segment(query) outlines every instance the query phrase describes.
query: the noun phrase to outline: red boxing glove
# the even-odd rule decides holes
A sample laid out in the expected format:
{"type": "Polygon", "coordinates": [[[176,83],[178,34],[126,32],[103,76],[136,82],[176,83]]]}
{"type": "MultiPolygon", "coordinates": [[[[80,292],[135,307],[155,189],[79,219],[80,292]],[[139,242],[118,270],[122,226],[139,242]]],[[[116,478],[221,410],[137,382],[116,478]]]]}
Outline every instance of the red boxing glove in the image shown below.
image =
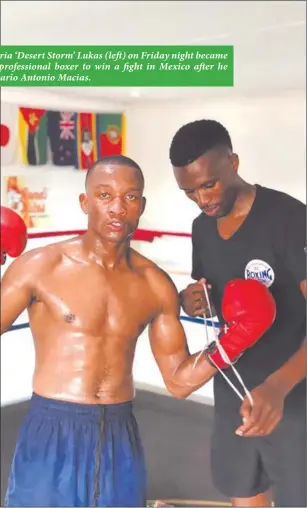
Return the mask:
{"type": "MultiPolygon", "coordinates": [[[[219,342],[228,357],[232,364],[243,354],[245,350],[253,346],[273,324],[276,316],[276,306],[275,301],[271,293],[263,284],[256,280],[235,279],[229,282],[225,287],[222,303],[222,314],[225,322],[230,324],[222,330],[219,338],[219,342]]],[[[207,357],[212,365],[224,369],[230,366],[222,357],[216,343],[212,343],[206,351],[207,357]]]]}
{"type": "Polygon", "coordinates": [[[22,254],[27,244],[27,228],[25,223],[18,213],[9,208],[1,206],[1,266],[5,263],[6,259],[6,255],[15,258],[22,254]]]}

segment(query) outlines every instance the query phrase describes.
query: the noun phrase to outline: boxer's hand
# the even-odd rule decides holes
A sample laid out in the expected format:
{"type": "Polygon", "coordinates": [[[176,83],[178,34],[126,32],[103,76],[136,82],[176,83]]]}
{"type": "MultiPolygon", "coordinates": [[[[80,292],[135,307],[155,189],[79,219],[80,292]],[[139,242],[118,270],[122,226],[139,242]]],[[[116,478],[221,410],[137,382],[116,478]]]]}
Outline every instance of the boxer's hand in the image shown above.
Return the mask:
{"type": "Polygon", "coordinates": [[[21,255],[26,248],[28,236],[27,235],[27,228],[25,222],[18,213],[6,207],[1,206],[1,254],[1,265],[5,264],[6,259],[6,255],[15,258],[21,255]]]}
{"type": "Polygon", "coordinates": [[[282,418],[283,414],[284,403],[285,395],[282,390],[268,381],[267,381],[250,391],[254,404],[252,408],[247,396],[243,401],[240,411],[243,420],[243,424],[236,430],[236,434],[245,437],[253,437],[266,436],[272,433],[282,418]]]}
{"type": "MultiPolygon", "coordinates": [[[[204,315],[208,316],[208,307],[206,299],[203,285],[206,284],[206,279],[203,278],[198,281],[187,286],[187,288],[180,293],[181,306],[186,314],[191,317],[203,317],[204,315]]],[[[210,290],[212,286],[207,285],[208,290],[210,290]]]]}
{"type": "MultiPolygon", "coordinates": [[[[276,315],[276,304],[274,298],[266,287],[261,283],[255,280],[249,279],[235,279],[228,282],[225,287],[221,305],[225,326],[221,330],[219,338],[219,343],[231,362],[236,362],[247,349],[253,347],[256,343],[274,323],[276,315]]],[[[221,369],[229,368],[229,363],[214,342],[206,351],[207,357],[214,365],[221,369]]]]}

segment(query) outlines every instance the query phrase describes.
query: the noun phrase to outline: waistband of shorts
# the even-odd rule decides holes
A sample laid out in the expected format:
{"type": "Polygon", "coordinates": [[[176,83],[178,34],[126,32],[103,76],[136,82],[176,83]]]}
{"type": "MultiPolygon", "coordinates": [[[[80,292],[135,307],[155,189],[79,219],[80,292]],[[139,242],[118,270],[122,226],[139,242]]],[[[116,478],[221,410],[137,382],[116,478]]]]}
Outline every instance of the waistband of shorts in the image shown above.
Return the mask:
{"type": "Polygon", "coordinates": [[[90,418],[103,415],[108,418],[113,417],[118,417],[123,418],[124,416],[128,416],[132,414],[133,402],[131,401],[115,404],[84,404],[48,398],[33,393],[30,402],[30,412],[38,412],[56,415],[69,416],[90,418]]]}

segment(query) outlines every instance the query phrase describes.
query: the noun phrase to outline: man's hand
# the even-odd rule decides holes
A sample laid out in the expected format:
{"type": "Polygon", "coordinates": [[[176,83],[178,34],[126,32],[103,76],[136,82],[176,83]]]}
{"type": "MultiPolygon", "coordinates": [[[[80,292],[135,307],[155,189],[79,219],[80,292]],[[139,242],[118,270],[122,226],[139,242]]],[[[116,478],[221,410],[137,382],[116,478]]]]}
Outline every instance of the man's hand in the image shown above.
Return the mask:
{"type": "MultiPolygon", "coordinates": [[[[208,316],[209,312],[208,306],[203,285],[206,284],[206,279],[203,278],[198,281],[187,286],[187,288],[180,293],[180,297],[181,305],[184,311],[188,316],[193,317],[203,317],[204,315],[208,316]]],[[[207,285],[208,290],[210,290],[212,286],[207,285]]]]}
{"type": "Polygon", "coordinates": [[[271,434],[281,420],[283,416],[285,393],[275,384],[267,380],[262,384],[250,391],[254,403],[252,407],[249,400],[246,396],[241,406],[240,413],[244,422],[236,431],[237,435],[245,437],[254,437],[265,436],[271,434]]]}

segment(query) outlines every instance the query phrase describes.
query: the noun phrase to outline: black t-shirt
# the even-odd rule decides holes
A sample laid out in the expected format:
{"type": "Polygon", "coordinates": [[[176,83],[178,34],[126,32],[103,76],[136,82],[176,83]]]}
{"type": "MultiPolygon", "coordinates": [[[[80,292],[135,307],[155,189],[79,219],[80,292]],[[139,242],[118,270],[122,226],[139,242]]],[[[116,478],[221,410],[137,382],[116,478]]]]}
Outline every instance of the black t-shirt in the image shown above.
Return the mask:
{"type": "MultiPolygon", "coordinates": [[[[276,300],[277,314],[275,322],[269,331],[251,348],[246,350],[235,365],[249,390],[261,383],[273,372],[282,366],[300,347],[306,335],[306,302],[300,288],[300,283],[306,279],[306,205],[284,193],[256,185],[256,195],[252,208],[241,227],[227,240],[222,239],[218,232],[216,219],[200,214],[193,223],[192,234],[193,256],[192,278],[196,280],[205,277],[212,286],[212,299],[221,324],[223,320],[221,313],[221,304],[225,284],[235,278],[258,278],[267,286],[276,300]]],[[[219,373],[214,378],[215,407],[237,407],[241,401],[219,373]]],[[[242,393],[242,389],[231,369],[227,369],[226,374],[242,393]]],[[[291,393],[295,398],[295,393],[304,393],[306,382],[302,382],[291,393]]]]}

